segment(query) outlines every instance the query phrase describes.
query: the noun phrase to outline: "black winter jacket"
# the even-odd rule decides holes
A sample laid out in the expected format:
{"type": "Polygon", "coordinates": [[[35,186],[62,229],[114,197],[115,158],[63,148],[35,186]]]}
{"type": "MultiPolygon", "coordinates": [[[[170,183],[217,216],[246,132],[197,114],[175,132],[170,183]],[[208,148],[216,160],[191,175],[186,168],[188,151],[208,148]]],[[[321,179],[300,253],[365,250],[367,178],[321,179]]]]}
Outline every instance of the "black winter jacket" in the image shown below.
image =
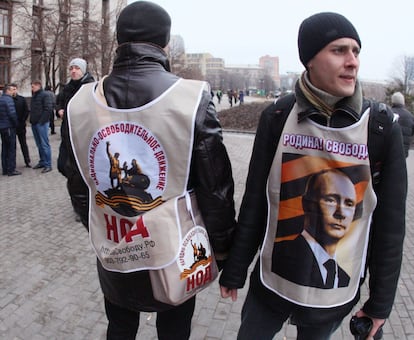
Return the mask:
{"type": "MultiPolygon", "coordinates": [[[[67,177],[69,172],[71,172],[70,165],[67,165],[68,159],[70,157],[68,149],[66,145],[68,141],[67,111],[67,106],[70,100],[79,89],[83,85],[94,81],[94,77],[87,72],[81,79],[77,80],[70,80],[59,93],[56,98],[56,113],[59,118],[58,111],[62,109],[64,110],[61,127],[61,135],[62,141],[59,149],[59,153],[57,163],[57,167],[60,173],[67,177]],[[69,169],[66,168],[69,166],[69,169]]],[[[72,203],[76,212],[79,214],[77,204],[79,204],[79,200],[72,200],[72,203]]],[[[69,192],[72,189],[68,188],[69,192]]]]}
{"type": "Polygon", "coordinates": [[[52,98],[42,88],[34,93],[31,100],[30,111],[30,122],[32,125],[37,124],[44,124],[49,122],[50,117],[53,112],[53,105],[52,98]]]}
{"type": "MultiPolygon", "coordinates": [[[[222,138],[221,127],[217,118],[214,105],[209,92],[204,92],[196,116],[195,135],[188,188],[194,188],[203,217],[208,230],[213,249],[218,259],[225,259],[229,251],[236,222],[233,197],[234,189],[231,166],[222,138]]],[[[169,72],[168,60],[164,51],[156,46],[140,43],[128,43],[119,46],[111,74],[104,80],[104,93],[109,106],[119,108],[128,108],[139,107],[155,99],[180,78],[169,72]]],[[[171,308],[171,306],[156,301],[153,297],[149,276],[147,271],[124,274],[105,270],[98,260],[97,264],[100,283],[105,297],[113,303],[137,311],[159,311],[171,308]]],[[[80,177],[77,169],[73,164],[73,153],[71,158],[72,168],[68,178],[71,197],[81,203],[79,211],[86,226],[87,224],[87,192],[85,184],[80,177]]]]}
{"type": "Polygon", "coordinates": [[[16,128],[18,123],[14,102],[11,96],[5,93],[0,97],[0,130],[12,128],[16,128]]]}
{"type": "Polygon", "coordinates": [[[414,118],[413,114],[406,109],[403,105],[394,105],[393,104],[392,109],[395,113],[399,115],[399,119],[398,121],[402,131],[403,136],[403,140],[405,152],[405,156],[408,157],[411,141],[414,134],[414,118]]]}
{"type": "MultiPolygon", "coordinates": [[[[367,265],[370,276],[369,284],[370,294],[362,309],[373,318],[387,318],[391,312],[400,271],[405,230],[405,205],[407,185],[407,176],[400,127],[393,123],[388,147],[383,150],[385,154],[381,172],[381,181],[376,188],[377,205],[373,215],[367,265]]],[[[267,204],[266,187],[268,177],[282,129],[280,120],[272,103],[262,114],[258,127],[249,169],[245,193],[241,205],[237,231],[235,235],[234,244],[220,279],[220,285],[230,288],[243,288],[247,277],[248,268],[255,256],[264,236],[267,219],[267,204]]],[[[340,320],[347,315],[360,298],[359,290],[353,300],[342,306],[331,308],[314,308],[304,307],[291,303],[264,287],[259,276],[258,260],[250,280],[250,286],[264,303],[291,312],[295,320],[310,324],[319,324],[335,320],[340,320]]],[[[359,120],[360,114],[352,110],[345,101],[340,101],[330,121],[337,127],[347,126],[359,120]]],[[[322,124],[326,124],[326,118],[305,99],[298,89],[296,89],[297,100],[301,110],[298,116],[298,120],[308,117],[322,124]]]]}
{"type": "Polygon", "coordinates": [[[17,94],[15,97],[13,97],[18,118],[17,133],[25,131],[26,122],[29,115],[29,111],[26,99],[22,96],[17,94]]]}
{"type": "Polygon", "coordinates": [[[63,88],[59,93],[56,98],[56,113],[61,109],[65,110],[64,111],[64,115],[62,119],[61,133],[65,134],[67,129],[66,124],[67,126],[66,112],[68,103],[75,93],[79,90],[81,86],[87,83],[94,82],[94,77],[87,72],[81,79],[77,80],[70,80],[63,88]]]}

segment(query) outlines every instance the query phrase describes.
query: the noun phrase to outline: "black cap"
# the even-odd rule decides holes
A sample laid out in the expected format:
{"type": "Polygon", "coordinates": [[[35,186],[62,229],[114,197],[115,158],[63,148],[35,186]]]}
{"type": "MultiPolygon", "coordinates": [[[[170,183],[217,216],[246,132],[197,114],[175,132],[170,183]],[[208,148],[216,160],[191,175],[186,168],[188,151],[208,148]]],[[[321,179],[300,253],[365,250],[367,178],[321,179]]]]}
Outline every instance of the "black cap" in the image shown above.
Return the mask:
{"type": "Polygon", "coordinates": [[[163,48],[167,45],[170,39],[171,19],[168,13],[160,6],[154,3],[147,1],[136,1],[125,7],[121,12],[117,21],[117,36],[118,44],[129,42],[146,42],[155,44],[163,48]]]}
{"type": "Polygon", "coordinates": [[[302,63],[306,68],[309,61],[321,50],[332,41],[342,38],[351,38],[357,41],[358,44],[361,48],[361,42],[358,34],[355,28],[350,21],[340,14],[329,12],[323,12],[311,16],[303,21],[299,29],[298,40],[299,56],[302,63]]]}

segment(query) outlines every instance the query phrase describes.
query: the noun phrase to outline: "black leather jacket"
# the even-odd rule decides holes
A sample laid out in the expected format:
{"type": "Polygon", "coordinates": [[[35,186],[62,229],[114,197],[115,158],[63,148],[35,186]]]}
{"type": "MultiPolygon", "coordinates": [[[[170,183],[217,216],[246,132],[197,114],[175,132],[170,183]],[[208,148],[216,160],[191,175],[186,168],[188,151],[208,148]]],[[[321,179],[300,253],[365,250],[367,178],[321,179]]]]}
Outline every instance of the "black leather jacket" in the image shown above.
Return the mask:
{"type": "MultiPolygon", "coordinates": [[[[236,225],[233,195],[234,191],[231,164],[223,142],[221,127],[209,92],[204,92],[196,116],[195,135],[188,188],[193,188],[196,193],[200,209],[202,213],[216,257],[220,260],[224,260],[230,248],[233,233],[236,225]]],[[[119,46],[111,74],[104,81],[104,93],[109,106],[119,108],[131,108],[141,106],[155,99],[180,78],[169,72],[168,60],[164,51],[157,46],[141,43],[128,43],[119,46]]],[[[172,307],[155,301],[153,297],[148,273],[144,271],[126,274],[106,271],[98,261],[98,270],[101,286],[105,297],[113,303],[136,311],[159,311],[172,307]]],[[[85,225],[87,226],[87,194],[86,187],[75,168],[72,176],[75,184],[82,190],[77,190],[71,198],[82,201],[80,212],[85,225]]]]}
{"type": "MultiPolygon", "coordinates": [[[[405,233],[405,204],[407,189],[407,175],[401,133],[398,124],[394,123],[391,130],[390,143],[383,151],[385,155],[381,173],[381,181],[376,188],[377,205],[373,215],[367,265],[370,276],[369,284],[370,294],[364,305],[364,312],[375,318],[387,318],[391,311],[397,286],[402,259],[403,241],[405,233]]],[[[257,132],[250,164],[245,193],[243,198],[233,247],[220,278],[220,284],[229,288],[242,288],[246,280],[249,266],[252,262],[263,240],[267,218],[267,208],[266,185],[280,135],[281,122],[272,105],[262,113],[257,132]]],[[[316,308],[304,307],[291,303],[264,287],[261,281],[257,262],[250,280],[250,287],[264,303],[291,313],[296,320],[308,324],[318,324],[343,319],[358,301],[360,296],[358,291],[353,300],[342,306],[331,308],[316,308]]],[[[359,120],[360,114],[350,109],[347,103],[340,102],[331,120],[338,127],[347,126],[359,120]]],[[[297,103],[302,106],[297,120],[306,115],[323,125],[326,120],[296,89],[297,103]]]]}

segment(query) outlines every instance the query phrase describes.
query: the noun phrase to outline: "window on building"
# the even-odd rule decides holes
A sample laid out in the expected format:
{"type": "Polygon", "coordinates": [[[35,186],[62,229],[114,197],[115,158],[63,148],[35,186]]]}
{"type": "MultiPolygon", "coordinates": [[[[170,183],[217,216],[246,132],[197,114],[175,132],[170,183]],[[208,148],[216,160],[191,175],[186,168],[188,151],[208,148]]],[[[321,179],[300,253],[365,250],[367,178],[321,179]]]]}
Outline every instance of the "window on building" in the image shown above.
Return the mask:
{"type": "Polygon", "coordinates": [[[11,6],[9,1],[0,1],[0,88],[3,88],[5,84],[10,82],[11,53],[11,49],[3,46],[7,45],[11,45],[11,26],[10,28],[11,20],[11,6]]]}
{"type": "Polygon", "coordinates": [[[10,68],[11,50],[7,48],[0,48],[0,88],[3,88],[5,84],[9,83],[10,81],[10,68]]]}
{"type": "Polygon", "coordinates": [[[0,45],[10,45],[11,43],[10,28],[10,9],[0,8],[0,45]]]}

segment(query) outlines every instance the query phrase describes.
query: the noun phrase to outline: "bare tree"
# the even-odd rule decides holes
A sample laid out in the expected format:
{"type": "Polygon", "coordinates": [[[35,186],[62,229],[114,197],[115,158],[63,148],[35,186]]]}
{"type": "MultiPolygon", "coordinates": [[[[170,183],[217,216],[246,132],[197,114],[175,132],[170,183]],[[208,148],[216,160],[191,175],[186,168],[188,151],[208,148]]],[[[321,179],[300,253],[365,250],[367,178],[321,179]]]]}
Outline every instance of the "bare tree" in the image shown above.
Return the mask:
{"type": "Polygon", "coordinates": [[[170,63],[171,72],[180,76],[180,72],[186,68],[186,59],[184,41],[182,37],[178,35],[172,35],[166,50],[167,55],[170,63]]]}
{"type": "Polygon", "coordinates": [[[387,83],[386,90],[386,97],[389,103],[391,97],[393,93],[399,91],[404,95],[407,106],[410,106],[414,99],[413,87],[414,85],[414,56],[401,56],[396,62],[395,72],[393,76],[391,81],[387,83]]]}
{"type": "Polygon", "coordinates": [[[89,0],[58,0],[54,2],[50,2],[47,6],[32,5],[31,1],[14,2],[14,6],[19,6],[18,15],[14,16],[14,23],[24,37],[31,36],[31,44],[27,46],[21,56],[15,61],[23,71],[21,75],[22,79],[41,79],[55,91],[59,85],[66,83],[67,79],[67,69],[68,61],[74,57],[81,57],[88,61],[89,68],[97,80],[104,74],[108,74],[113,58],[115,49],[117,45],[115,35],[110,29],[114,24],[122,8],[125,4],[126,0],[116,0],[115,10],[110,11],[109,1],[102,1],[102,7],[91,8],[89,0]]]}

